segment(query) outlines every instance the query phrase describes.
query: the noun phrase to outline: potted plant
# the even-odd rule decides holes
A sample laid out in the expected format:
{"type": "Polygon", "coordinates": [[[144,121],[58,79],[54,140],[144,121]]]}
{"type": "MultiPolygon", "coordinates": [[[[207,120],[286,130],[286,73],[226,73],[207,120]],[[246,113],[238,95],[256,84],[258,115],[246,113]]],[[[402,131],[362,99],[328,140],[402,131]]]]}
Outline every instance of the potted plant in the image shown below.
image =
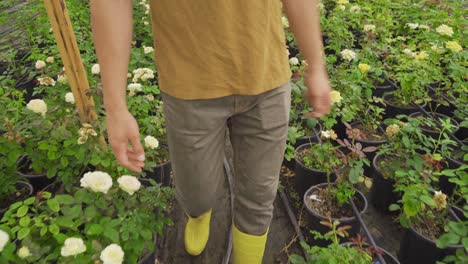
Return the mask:
{"type": "Polygon", "coordinates": [[[399,263],[398,260],[386,251],[380,248],[375,248],[365,243],[365,240],[359,235],[355,238],[349,239],[355,242],[349,243],[340,243],[341,239],[349,236],[347,230],[351,227],[347,226],[340,226],[340,222],[336,220],[332,220],[330,215],[328,215],[328,219],[321,223],[331,230],[325,234],[312,230],[310,231],[319,239],[324,239],[332,242],[326,247],[314,246],[310,246],[305,243],[301,244],[307,250],[307,258],[295,254],[291,255],[289,259],[292,264],[305,264],[309,263],[317,264],[340,263],[373,264],[378,262],[377,255],[381,255],[389,264],[394,263],[399,263]]]}
{"type": "Polygon", "coordinates": [[[400,251],[399,258],[402,263],[434,263],[441,260],[451,252],[453,253],[457,248],[463,247],[460,245],[450,247],[448,251],[437,248],[436,243],[439,238],[444,232],[444,227],[452,217],[448,213],[447,200],[447,196],[441,192],[433,189],[430,184],[432,178],[427,175],[427,171],[423,172],[414,170],[408,171],[399,171],[396,187],[398,191],[402,193],[402,199],[396,204],[390,205],[390,210],[400,210],[399,219],[401,225],[406,228],[400,244],[400,251]]]}
{"type": "Polygon", "coordinates": [[[0,222],[0,230],[7,233],[10,238],[11,242],[6,245],[0,257],[2,261],[33,263],[37,261],[76,263],[89,263],[101,260],[105,262],[110,258],[114,259],[116,263],[136,263],[154,250],[153,241],[153,233],[162,234],[163,226],[172,222],[166,217],[168,208],[167,204],[172,191],[153,182],[152,186],[144,186],[135,176],[123,175],[117,179],[117,184],[113,182],[112,177],[104,172],[96,171],[86,173],[80,180],[82,188],[76,188],[72,194],[60,194],[54,195],[48,192],[40,192],[34,197],[12,204],[0,222]]]}
{"type": "Polygon", "coordinates": [[[458,122],[454,119],[439,113],[432,113],[433,117],[426,117],[423,113],[419,112],[415,112],[409,116],[415,118],[420,121],[420,127],[423,132],[427,135],[437,139],[445,132],[449,132],[455,134],[459,130],[459,126],[458,122]],[[441,129],[437,124],[433,119],[433,118],[437,119],[438,123],[442,125],[441,129]]]}
{"type": "Polygon", "coordinates": [[[304,144],[298,147],[295,152],[295,182],[296,190],[300,197],[303,197],[307,189],[315,185],[326,182],[328,177],[327,172],[331,173],[335,169],[339,169],[342,167],[343,163],[340,158],[344,156],[343,152],[338,147],[333,145],[331,141],[337,139],[337,136],[333,130],[321,131],[321,134],[324,140],[320,143],[312,138],[310,143],[304,144]]]}
{"type": "MultiPolygon", "coordinates": [[[[363,214],[367,208],[367,200],[363,194],[351,185],[358,183],[363,176],[364,164],[370,163],[365,157],[365,153],[375,151],[375,147],[368,147],[363,149],[360,143],[349,142],[346,138],[345,140],[336,139],[340,146],[347,149],[347,154],[341,157],[340,161],[344,165],[342,170],[335,172],[339,174],[334,184],[330,178],[334,167],[328,166],[325,167],[325,171],[327,182],[315,185],[308,189],[304,196],[304,203],[308,213],[307,215],[312,228],[321,232],[325,232],[320,222],[326,220],[326,214],[330,214],[333,219],[351,227],[349,231],[353,236],[358,233],[360,229],[359,224],[350,203],[351,198],[358,208],[360,214],[363,214]]],[[[319,240],[315,243],[324,243],[319,240]]]]}

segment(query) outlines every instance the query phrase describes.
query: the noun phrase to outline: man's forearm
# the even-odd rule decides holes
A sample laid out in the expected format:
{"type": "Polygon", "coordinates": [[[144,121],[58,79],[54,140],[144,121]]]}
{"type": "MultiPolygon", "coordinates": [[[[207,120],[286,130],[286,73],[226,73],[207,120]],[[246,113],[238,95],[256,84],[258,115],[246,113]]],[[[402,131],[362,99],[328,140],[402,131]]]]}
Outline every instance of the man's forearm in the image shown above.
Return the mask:
{"type": "Polygon", "coordinates": [[[98,60],[100,67],[104,98],[104,105],[107,112],[127,111],[126,94],[126,86],[132,36],[133,25],[132,10],[132,0],[91,0],[90,3],[93,38],[98,60]]]}
{"type": "Polygon", "coordinates": [[[301,52],[308,64],[308,68],[313,71],[317,70],[321,71],[325,69],[324,59],[322,53],[323,48],[322,37],[320,26],[320,13],[318,5],[319,0],[282,0],[284,9],[290,23],[289,23],[297,41],[301,52]]]}

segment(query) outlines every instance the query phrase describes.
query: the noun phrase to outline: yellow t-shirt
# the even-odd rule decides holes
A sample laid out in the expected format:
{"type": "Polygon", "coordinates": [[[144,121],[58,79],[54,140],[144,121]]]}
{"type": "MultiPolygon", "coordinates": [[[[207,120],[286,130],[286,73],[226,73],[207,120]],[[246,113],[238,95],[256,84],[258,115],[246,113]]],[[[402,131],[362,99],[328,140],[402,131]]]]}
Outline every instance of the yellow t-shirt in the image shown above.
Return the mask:
{"type": "Polygon", "coordinates": [[[151,13],[155,47],[155,59],[158,70],[160,90],[179,99],[205,99],[214,98],[237,94],[246,95],[252,95],[261,93],[279,86],[287,82],[291,76],[285,42],[285,36],[281,19],[281,0],[150,0],[151,13]]]}

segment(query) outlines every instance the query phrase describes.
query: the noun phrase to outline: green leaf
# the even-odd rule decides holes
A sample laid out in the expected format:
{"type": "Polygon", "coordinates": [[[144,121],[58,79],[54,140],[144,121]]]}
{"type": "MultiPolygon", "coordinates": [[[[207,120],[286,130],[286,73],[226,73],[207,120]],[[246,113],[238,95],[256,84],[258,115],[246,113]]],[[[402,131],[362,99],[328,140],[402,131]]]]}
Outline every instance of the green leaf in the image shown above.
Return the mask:
{"type": "Polygon", "coordinates": [[[23,227],[25,227],[29,225],[30,221],[31,220],[29,216],[25,216],[21,218],[19,222],[19,225],[23,227]]]}
{"type": "Polygon", "coordinates": [[[87,218],[91,218],[90,219],[95,217],[98,213],[98,212],[95,206],[90,206],[85,209],[84,214],[87,218]]]}
{"type": "Polygon", "coordinates": [[[63,244],[64,242],[67,238],[68,237],[64,234],[60,233],[56,234],[55,233],[54,237],[58,244],[63,244]]]}
{"type": "Polygon", "coordinates": [[[462,237],[464,237],[468,236],[468,231],[466,228],[464,223],[462,222],[449,222],[448,225],[449,229],[458,235],[462,237]]]}
{"type": "Polygon", "coordinates": [[[462,237],[462,243],[465,249],[468,249],[468,237],[464,237],[463,239],[462,237]]]}
{"type": "Polygon", "coordinates": [[[103,235],[111,240],[111,242],[115,243],[119,243],[119,232],[112,228],[106,228],[104,233],[103,234],[103,235]]]}
{"type": "Polygon", "coordinates": [[[434,200],[430,197],[426,195],[422,195],[420,198],[423,202],[432,207],[436,206],[436,204],[434,200]]]}
{"type": "Polygon", "coordinates": [[[22,205],[23,205],[23,202],[21,201],[19,202],[18,202],[11,204],[9,210],[14,210],[18,208],[22,205]]]}
{"type": "Polygon", "coordinates": [[[58,219],[57,217],[56,224],[60,226],[69,228],[73,228],[74,224],[75,223],[71,220],[65,217],[59,217],[58,219]]]}
{"type": "Polygon", "coordinates": [[[456,245],[459,243],[460,237],[452,233],[447,233],[442,235],[436,243],[437,247],[441,248],[445,248],[451,245],[456,245]]]}
{"type": "Polygon", "coordinates": [[[43,226],[40,231],[40,235],[41,237],[45,235],[46,234],[48,229],[47,226],[43,226]]]}
{"type": "Polygon", "coordinates": [[[47,204],[50,209],[54,212],[58,212],[60,211],[60,207],[59,202],[55,199],[51,199],[47,201],[47,204]]]}
{"type": "Polygon", "coordinates": [[[68,159],[66,157],[62,157],[60,160],[61,163],[63,167],[67,167],[69,163],[68,159]]]}
{"type": "Polygon", "coordinates": [[[54,224],[53,224],[49,226],[49,231],[54,235],[58,234],[60,231],[60,229],[58,225],[54,224]]]}
{"type": "Polygon", "coordinates": [[[401,207],[397,204],[391,204],[389,207],[389,211],[396,211],[400,210],[401,207]]]}
{"type": "Polygon", "coordinates": [[[405,214],[410,217],[414,216],[418,213],[419,209],[419,203],[417,200],[413,199],[408,199],[408,201],[406,201],[403,207],[405,214]]]}
{"type": "Polygon", "coordinates": [[[55,198],[59,203],[68,205],[71,204],[75,203],[75,199],[70,195],[66,194],[58,194],[60,195],[56,195],[55,198]]]}
{"type": "Polygon", "coordinates": [[[101,225],[97,224],[92,224],[88,226],[86,227],[88,227],[85,233],[88,235],[95,235],[100,234],[102,233],[104,229],[101,225]]]}
{"type": "Polygon", "coordinates": [[[23,205],[18,209],[17,213],[17,217],[21,217],[25,216],[28,212],[29,208],[27,205],[23,205]]]}
{"type": "Polygon", "coordinates": [[[30,232],[30,228],[25,227],[21,227],[23,228],[20,228],[18,232],[17,237],[19,240],[23,240],[26,236],[28,236],[30,232]]]}
{"type": "Polygon", "coordinates": [[[33,204],[36,199],[35,197],[30,197],[29,199],[28,197],[25,201],[24,199],[24,204],[27,205],[29,205],[33,204]]]}

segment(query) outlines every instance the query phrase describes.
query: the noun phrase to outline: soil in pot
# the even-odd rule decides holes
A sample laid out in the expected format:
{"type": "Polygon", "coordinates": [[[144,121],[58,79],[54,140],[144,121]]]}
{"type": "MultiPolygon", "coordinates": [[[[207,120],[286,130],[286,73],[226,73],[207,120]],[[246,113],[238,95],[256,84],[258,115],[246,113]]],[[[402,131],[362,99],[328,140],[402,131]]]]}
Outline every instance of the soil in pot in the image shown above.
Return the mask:
{"type": "MultiPolygon", "coordinates": [[[[321,170],[321,168],[312,168],[305,165],[304,158],[305,156],[310,155],[310,148],[311,144],[307,143],[300,146],[296,149],[295,156],[295,187],[299,197],[303,197],[306,191],[312,186],[322,183],[327,182],[327,176],[326,172],[321,170]]],[[[337,156],[344,156],[343,152],[337,149],[337,156]]],[[[336,178],[336,175],[333,174],[329,176],[333,182],[336,178]]]]}
{"type": "MultiPolygon", "coordinates": [[[[327,214],[331,215],[333,221],[337,219],[340,223],[340,226],[348,226],[352,227],[348,231],[350,237],[355,237],[360,231],[360,225],[354,214],[351,204],[345,204],[341,205],[334,199],[329,199],[328,183],[323,183],[311,187],[304,195],[304,203],[308,213],[307,212],[308,221],[310,224],[310,229],[315,230],[323,234],[327,233],[331,230],[319,222],[323,221],[327,221],[327,214]]],[[[364,195],[355,188],[355,193],[353,200],[357,207],[361,215],[363,215],[367,209],[367,201],[364,195]]],[[[312,239],[314,245],[323,246],[329,245],[330,241],[317,239],[312,239]]],[[[332,184],[332,188],[337,185],[332,184]]]]}
{"type": "Polygon", "coordinates": [[[378,154],[374,158],[372,163],[373,171],[373,176],[372,174],[373,182],[370,194],[370,200],[371,204],[375,207],[377,211],[387,214],[395,214],[395,212],[388,211],[388,207],[392,204],[396,203],[400,198],[398,194],[394,190],[394,185],[395,181],[390,177],[392,177],[389,164],[396,162],[404,164],[404,160],[398,159],[391,159],[378,154]]]}
{"type": "MultiPolygon", "coordinates": [[[[385,143],[386,143],[386,139],[384,131],[380,126],[377,130],[365,128],[360,122],[355,122],[350,124],[353,130],[348,130],[347,133],[349,137],[354,139],[361,144],[363,148],[370,147],[370,146],[377,147],[385,143]]],[[[364,166],[364,176],[372,177],[373,171],[372,166],[364,166]]],[[[366,153],[366,157],[369,161],[373,161],[373,160],[376,155],[376,151],[366,153]]]]}
{"type": "Polygon", "coordinates": [[[438,261],[442,260],[447,256],[455,253],[456,250],[464,247],[462,245],[456,246],[451,246],[445,249],[441,249],[436,246],[436,240],[444,231],[444,226],[439,225],[420,223],[418,224],[414,224],[413,227],[406,229],[403,235],[400,245],[399,259],[401,263],[405,264],[420,263],[434,264],[438,261]]]}
{"type": "MultiPolygon", "coordinates": [[[[409,115],[413,113],[418,111],[420,109],[416,106],[410,105],[402,105],[400,101],[390,92],[391,93],[386,93],[383,95],[383,99],[386,105],[386,109],[385,111],[384,118],[391,118],[396,117],[396,116],[401,114],[405,115],[409,115]]],[[[423,102],[425,103],[419,104],[421,107],[425,107],[427,103],[423,102]]]]}
{"type": "MultiPolygon", "coordinates": [[[[424,134],[433,138],[437,140],[439,138],[441,131],[435,122],[431,118],[424,116],[422,112],[415,112],[410,115],[411,117],[420,119],[421,121],[421,127],[420,127],[423,133],[424,134]]],[[[442,120],[447,120],[445,119],[449,118],[452,125],[453,125],[453,129],[450,131],[453,135],[454,134],[458,131],[459,127],[459,123],[454,119],[439,113],[432,113],[434,116],[438,118],[438,122],[442,124],[442,120]]]]}
{"type": "MultiPolygon", "coordinates": [[[[381,255],[386,262],[388,264],[400,264],[400,263],[396,257],[386,250],[382,248],[378,247],[377,249],[381,252],[381,255]]],[[[353,242],[347,242],[349,243],[344,243],[340,245],[346,246],[347,245],[355,247],[359,247],[359,245],[357,243],[353,242]]],[[[376,253],[374,253],[374,249],[372,249],[372,254],[371,255],[373,258],[373,262],[371,263],[376,263],[378,260],[376,253]]],[[[367,243],[365,243],[360,246],[364,249],[362,250],[365,250],[372,246],[371,245],[367,243]]]]}
{"type": "Polygon", "coordinates": [[[16,184],[16,191],[10,195],[9,195],[5,197],[0,200],[0,220],[3,215],[5,211],[7,211],[10,205],[16,202],[21,201],[31,196],[32,195],[34,190],[32,185],[26,182],[22,181],[18,181],[16,184]]]}
{"type": "Polygon", "coordinates": [[[17,164],[17,172],[19,176],[25,177],[35,190],[40,190],[44,188],[53,182],[53,179],[49,179],[46,175],[46,173],[37,173],[35,172],[30,168],[31,162],[28,158],[28,157],[23,155],[18,159],[17,164]]]}

